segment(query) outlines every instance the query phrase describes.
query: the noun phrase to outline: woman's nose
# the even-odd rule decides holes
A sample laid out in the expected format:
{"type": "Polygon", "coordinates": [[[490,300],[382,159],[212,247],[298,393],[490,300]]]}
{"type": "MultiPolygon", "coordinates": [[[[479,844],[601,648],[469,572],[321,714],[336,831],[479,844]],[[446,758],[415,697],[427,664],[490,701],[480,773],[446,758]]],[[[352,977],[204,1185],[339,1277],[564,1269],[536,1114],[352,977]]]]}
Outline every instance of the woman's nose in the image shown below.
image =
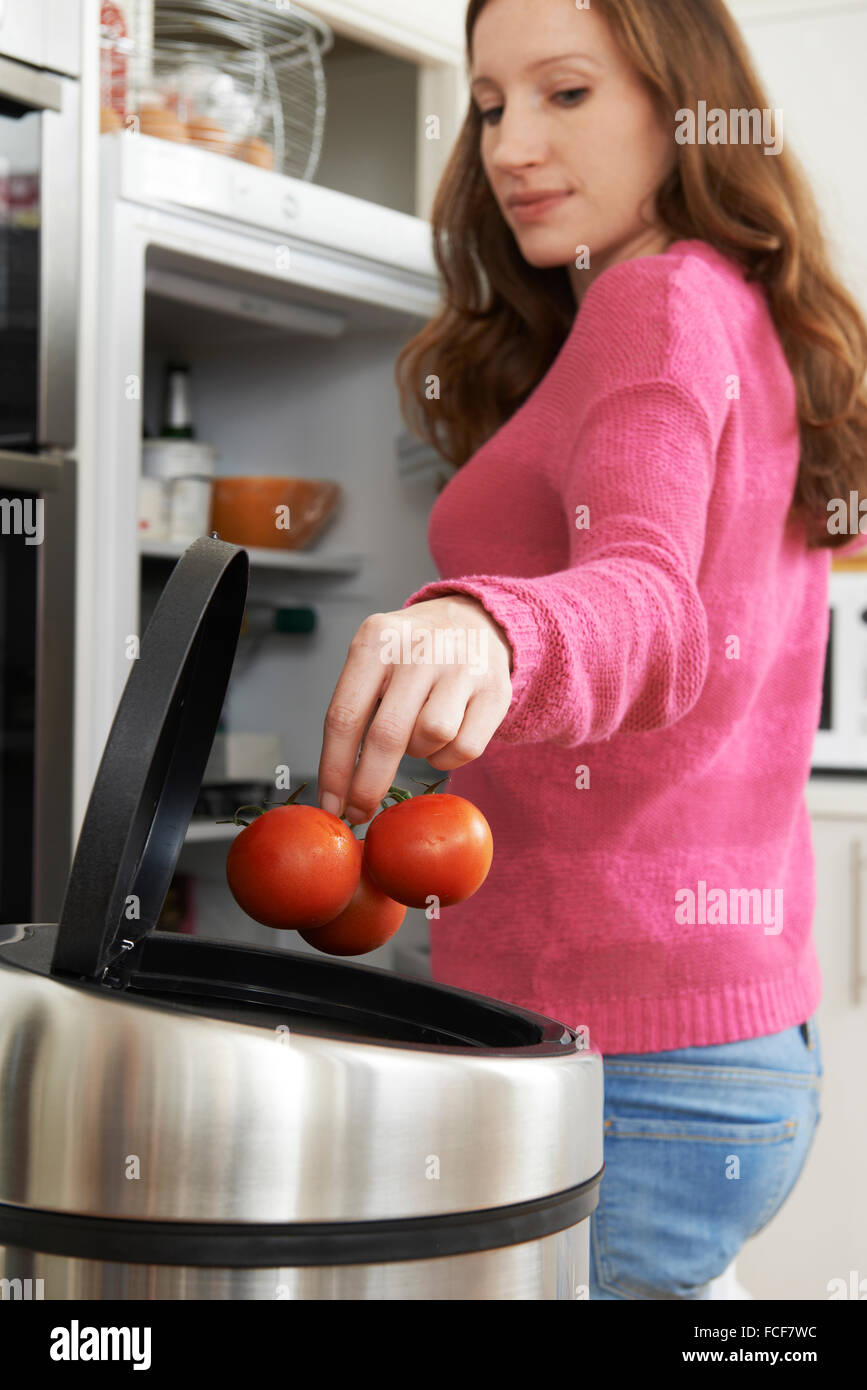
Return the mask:
{"type": "Polygon", "coordinates": [[[493,128],[497,137],[492,143],[491,162],[498,170],[506,172],[527,166],[542,163],[548,154],[548,143],[541,116],[531,103],[513,104],[504,108],[498,124],[493,128]]]}

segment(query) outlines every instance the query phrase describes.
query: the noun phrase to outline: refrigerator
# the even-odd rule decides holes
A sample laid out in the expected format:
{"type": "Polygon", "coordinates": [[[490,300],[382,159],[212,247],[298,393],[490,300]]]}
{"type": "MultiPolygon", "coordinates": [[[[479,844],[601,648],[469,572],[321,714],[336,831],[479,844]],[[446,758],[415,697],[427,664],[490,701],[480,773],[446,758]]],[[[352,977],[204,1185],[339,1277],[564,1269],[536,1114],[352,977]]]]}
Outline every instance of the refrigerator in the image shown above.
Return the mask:
{"type": "MultiPolygon", "coordinates": [[[[278,740],[293,788],[306,781],[301,800],[313,800],[324,715],[354,633],[368,613],[399,609],[408,595],[435,574],[426,543],[428,513],[452,469],[409,433],[401,415],[394,373],[399,350],[437,311],[440,295],[428,221],[393,208],[187,145],[123,131],[100,135],[98,342],[95,356],[96,446],[78,537],[99,556],[93,588],[81,596],[86,610],[78,656],[89,676],[90,698],[76,711],[77,784],[88,789],[130,669],[130,655],[184,546],[150,539],[138,529],[143,434],[158,435],[163,422],[166,369],[179,361],[188,366],[189,406],[196,438],[217,450],[216,476],[277,474],[334,481],[344,490],[340,509],[320,539],[302,552],[253,552],[248,608],[258,635],[241,639],[221,724],[225,733],[268,733],[278,740]],[[311,632],[263,632],[278,608],[313,611],[311,632]]],[[[184,931],[207,919],[209,934],[273,945],[274,934],[242,915],[225,888],[225,857],[236,828],[196,815],[179,862],[178,896],[184,931]]],[[[425,914],[411,910],[400,936],[364,961],[426,974],[425,914]]],[[[404,759],[401,776],[439,775],[421,760],[404,759]]]]}

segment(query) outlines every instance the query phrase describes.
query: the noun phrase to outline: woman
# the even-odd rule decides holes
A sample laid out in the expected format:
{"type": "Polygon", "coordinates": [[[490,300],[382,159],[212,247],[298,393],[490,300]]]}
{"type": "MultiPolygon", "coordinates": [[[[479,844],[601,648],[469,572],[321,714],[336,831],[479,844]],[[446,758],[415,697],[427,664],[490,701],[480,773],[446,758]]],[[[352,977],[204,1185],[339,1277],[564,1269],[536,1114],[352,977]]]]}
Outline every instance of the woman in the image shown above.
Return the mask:
{"type": "Polygon", "coordinates": [[[435,503],[428,537],[442,580],[423,586],[396,612],[371,615],[357,632],[327,712],[319,773],[320,803],[359,824],[373,817],[406,751],[453,775],[448,789],[477,803],[491,823],[496,853],[488,880],[474,897],[431,921],[433,978],[585,1026],[605,1059],[605,1173],[591,1227],[591,1298],[698,1299],[785,1200],[802,1168],[816,1128],[821,1064],[813,1019],[822,986],[811,934],[815,876],[804,790],[818,715],[827,630],[829,549],[828,503],[863,485],[867,458],[867,329],[830,269],[809,190],[766,119],[751,128],[761,142],[735,143],[737,113],[769,108],[722,0],[600,0],[581,10],[569,0],[471,0],[466,21],[473,101],[433,208],[436,251],[446,290],[443,312],[400,354],[399,382],[421,430],[459,469],[435,503]],[[382,638],[404,622],[418,635],[448,633],[488,659],[383,665],[382,638]],[[728,143],[691,141],[685,116],[702,102],[732,116],[728,143]]]}

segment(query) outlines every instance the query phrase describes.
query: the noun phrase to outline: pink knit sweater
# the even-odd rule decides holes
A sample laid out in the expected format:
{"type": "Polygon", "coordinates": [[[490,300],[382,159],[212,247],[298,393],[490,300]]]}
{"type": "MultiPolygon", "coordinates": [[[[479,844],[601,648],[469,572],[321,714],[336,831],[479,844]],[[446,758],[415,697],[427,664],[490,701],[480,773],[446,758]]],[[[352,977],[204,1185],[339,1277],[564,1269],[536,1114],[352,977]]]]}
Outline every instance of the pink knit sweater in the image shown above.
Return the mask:
{"type": "Polygon", "coordinates": [[[786,523],[799,451],[793,382],[760,288],[746,283],[739,268],[701,241],[682,241],[666,253],[611,266],[590,285],[558,357],[529,398],[453,477],[432,508],[428,539],[441,579],[416,590],[403,607],[453,591],[475,596],[505,629],[513,649],[512,704],[482,757],[454,771],[447,789],[478,804],[492,827],[495,859],[483,888],[430,923],[433,979],[540,1011],[572,1026],[585,1025],[602,1053],[643,1052],[722,1043],[771,1033],[805,1021],[820,1001],[821,977],[812,939],[814,864],[804,792],[818,717],[828,618],[828,552],[807,552],[801,531],[786,523]]]}

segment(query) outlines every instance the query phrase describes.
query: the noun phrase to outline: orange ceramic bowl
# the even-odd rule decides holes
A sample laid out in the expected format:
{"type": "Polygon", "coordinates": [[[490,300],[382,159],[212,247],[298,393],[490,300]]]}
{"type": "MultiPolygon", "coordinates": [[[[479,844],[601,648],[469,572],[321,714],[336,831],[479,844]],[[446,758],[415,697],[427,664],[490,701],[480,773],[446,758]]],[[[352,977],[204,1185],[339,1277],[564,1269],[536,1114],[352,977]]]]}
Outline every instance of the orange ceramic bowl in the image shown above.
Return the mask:
{"type": "Polygon", "coordinates": [[[315,539],[334,515],[342,498],[342,488],[337,483],[290,477],[266,476],[217,477],[213,480],[211,526],[225,542],[252,547],[283,549],[303,549],[315,539]]]}

